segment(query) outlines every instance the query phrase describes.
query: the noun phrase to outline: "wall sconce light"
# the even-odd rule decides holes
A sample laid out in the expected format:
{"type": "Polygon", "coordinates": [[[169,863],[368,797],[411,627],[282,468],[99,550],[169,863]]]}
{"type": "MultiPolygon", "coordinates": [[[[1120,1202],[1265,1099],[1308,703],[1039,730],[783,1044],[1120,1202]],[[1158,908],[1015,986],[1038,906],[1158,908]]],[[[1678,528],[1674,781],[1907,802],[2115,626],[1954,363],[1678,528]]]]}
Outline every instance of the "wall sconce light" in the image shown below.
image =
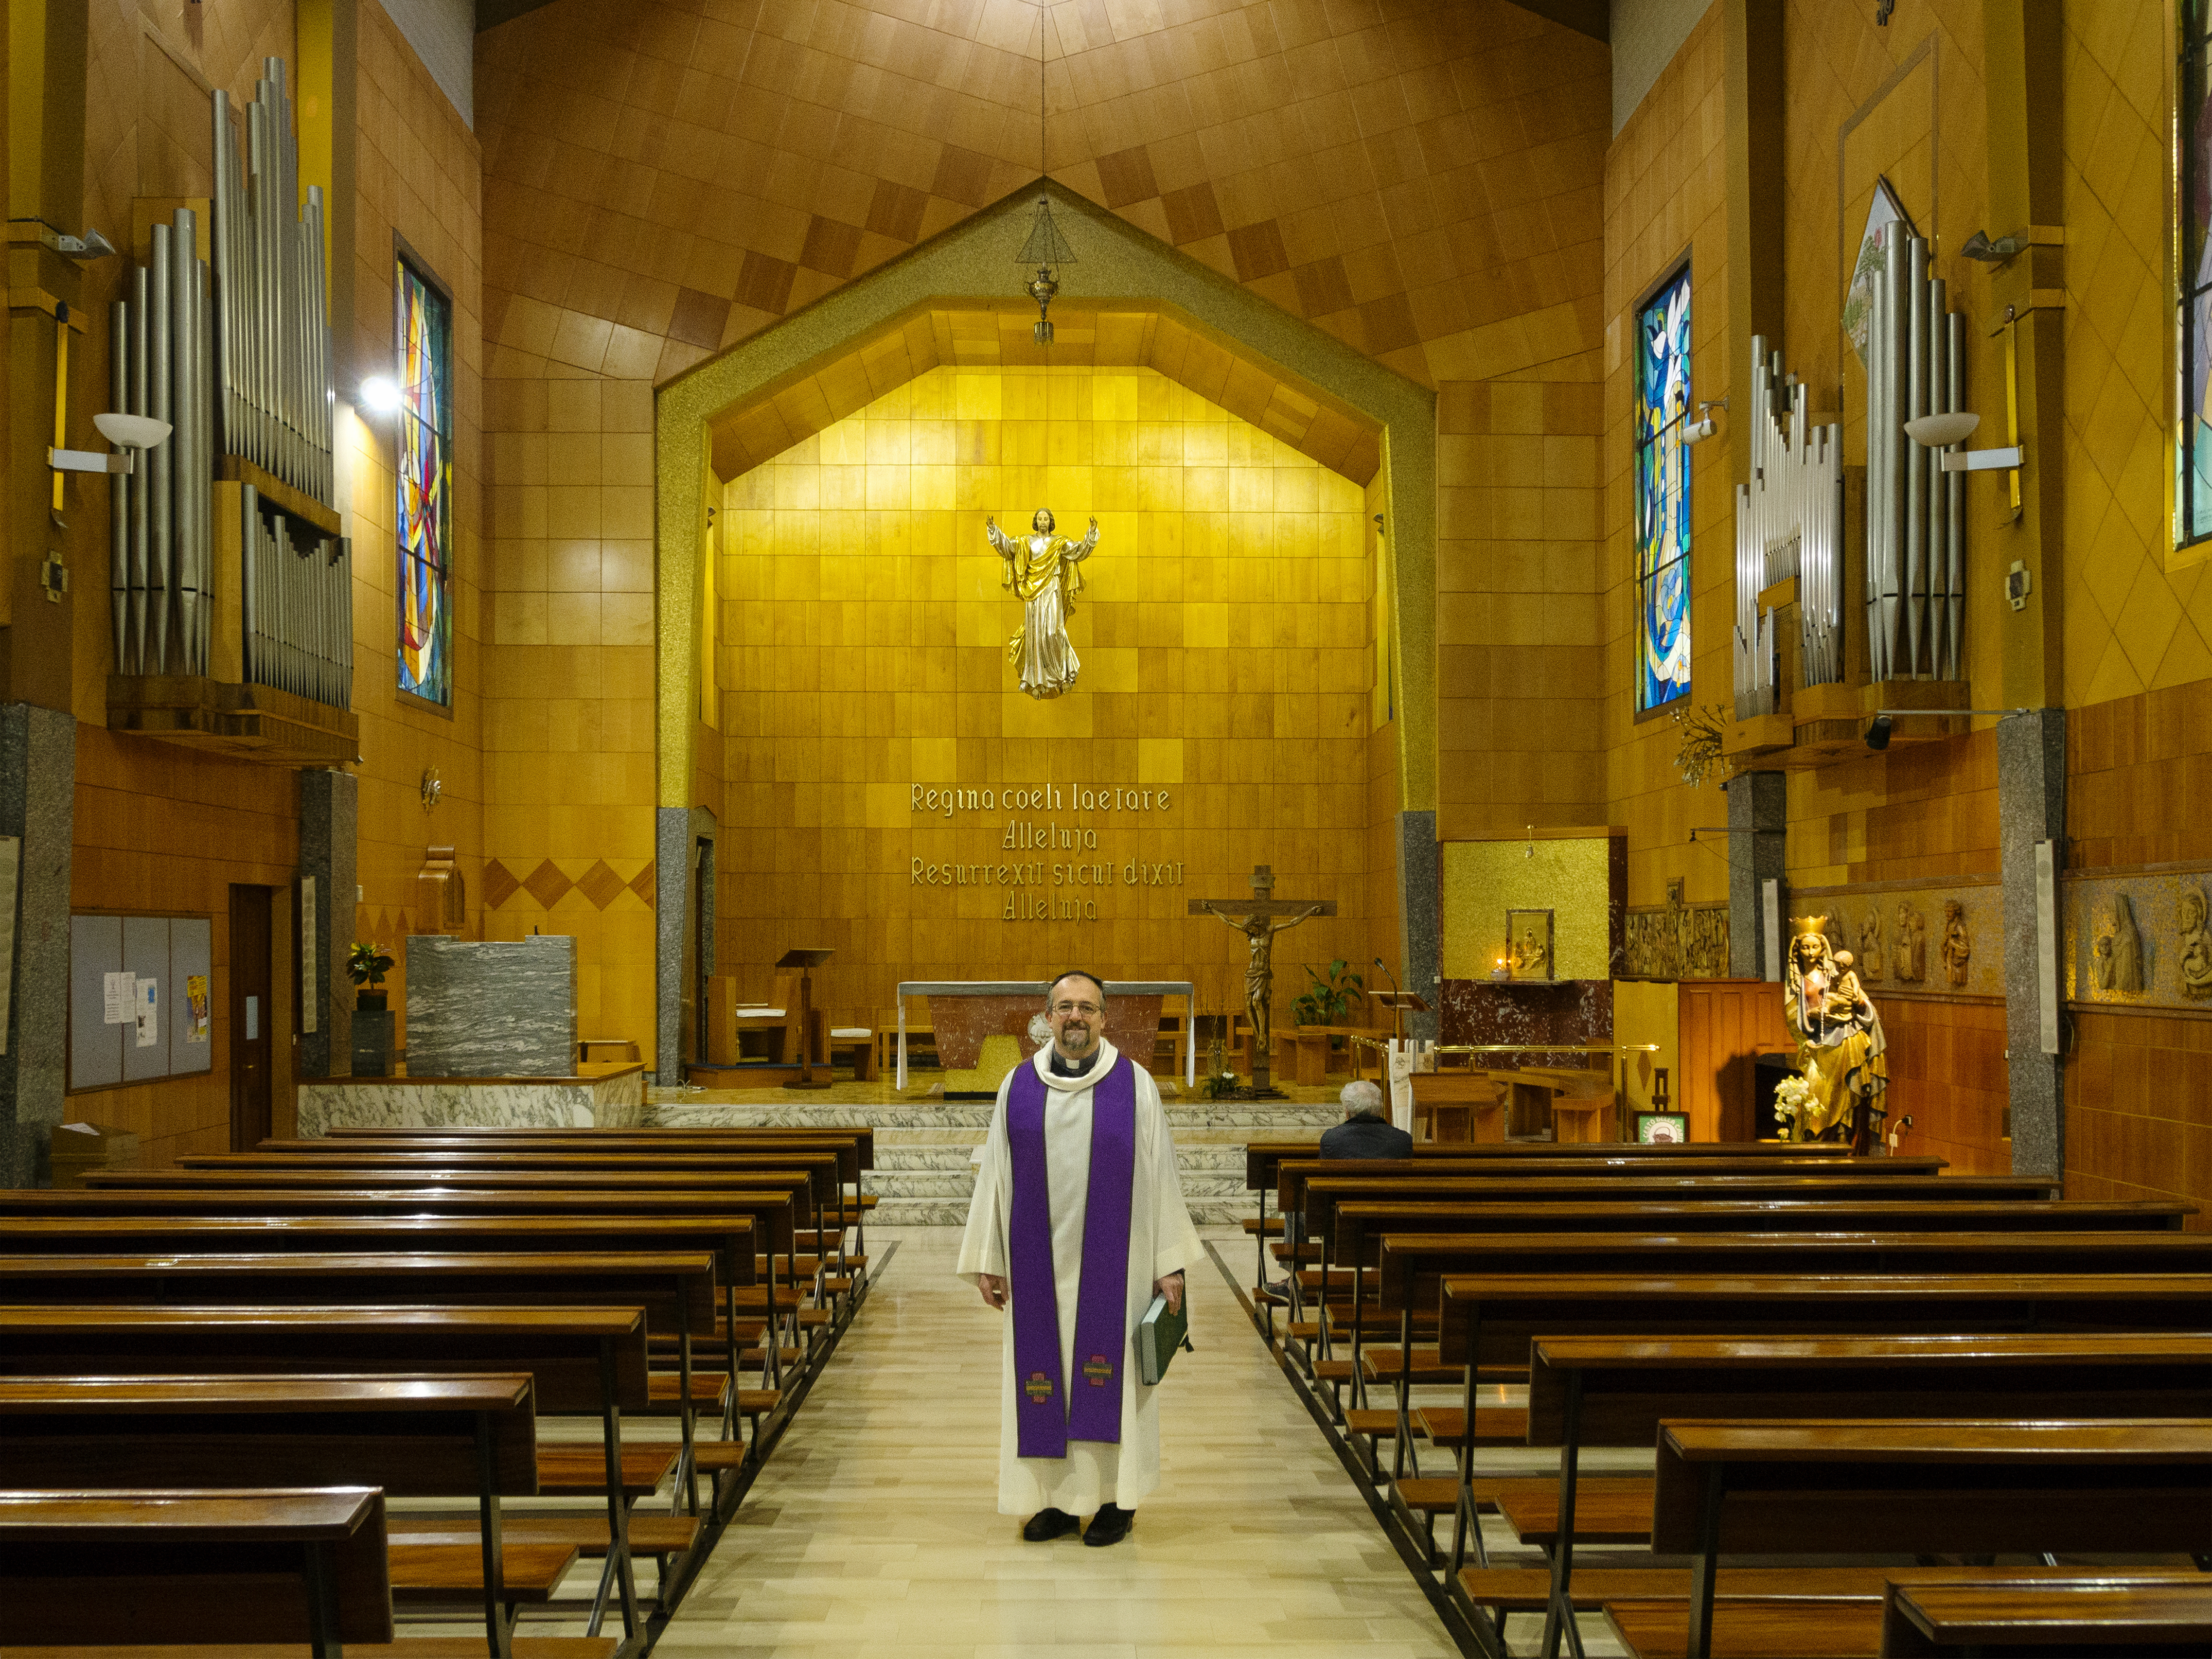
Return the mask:
{"type": "Polygon", "coordinates": [[[398,388],[393,380],[385,376],[372,376],[362,381],[359,389],[362,404],[374,414],[386,415],[398,411],[402,403],[398,388]]]}
{"type": "Polygon", "coordinates": [[[1717,425],[1710,411],[1715,409],[1727,409],[1729,401],[1724,396],[1721,399],[1703,401],[1698,405],[1701,419],[1684,424],[1680,441],[1685,445],[1695,445],[1716,435],[1717,425]]]}
{"type": "Polygon", "coordinates": [[[48,465],[56,471],[129,475],[135,471],[135,453],[166,442],[172,431],[171,423],[151,417],[119,413],[102,413],[93,417],[96,428],[118,447],[114,453],[48,447],[48,465]]]}
{"type": "Polygon", "coordinates": [[[62,256],[83,264],[113,256],[118,251],[104,234],[95,228],[88,228],[82,235],[74,236],[53,233],[42,227],[40,240],[62,256]]]}
{"type": "Polygon", "coordinates": [[[1978,427],[1979,415],[1964,411],[1921,416],[1903,424],[1907,436],[1921,446],[1941,451],[1941,470],[1950,473],[2014,469],[2024,465],[2024,447],[2021,445],[1977,451],[1963,451],[1953,447],[1966,441],[1978,427]]]}
{"type": "Polygon", "coordinates": [[[1893,718],[1985,715],[2002,719],[2027,714],[2033,711],[2026,708],[2008,708],[1883,709],[1876,712],[1865,734],[1865,743],[1869,749],[1877,751],[1885,750],[1892,741],[1893,718]]]}

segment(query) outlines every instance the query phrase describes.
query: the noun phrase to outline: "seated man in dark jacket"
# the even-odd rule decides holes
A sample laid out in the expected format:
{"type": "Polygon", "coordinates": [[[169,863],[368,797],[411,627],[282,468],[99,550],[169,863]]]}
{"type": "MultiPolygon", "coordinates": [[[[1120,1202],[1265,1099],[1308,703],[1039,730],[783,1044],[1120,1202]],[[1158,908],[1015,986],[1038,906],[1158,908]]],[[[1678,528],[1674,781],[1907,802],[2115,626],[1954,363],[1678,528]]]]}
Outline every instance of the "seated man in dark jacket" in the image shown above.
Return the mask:
{"type": "MultiPolygon", "coordinates": [[[[1402,1158],[1410,1157],[1413,1144],[1412,1135],[1389,1123],[1380,1087],[1372,1081],[1358,1080],[1345,1085],[1340,1098],[1346,1113],[1345,1121],[1322,1133],[1317,1152],[1324,1159],[1368,1158],[1402,1158]]],[[[1286,1234],[1292,1243],[1301,1243],[1306,1235],[1303,1216],[1292,1215],[1286,1234]]],[[[1288,1294],[1287,1278],[1267,1287],[1279,1296],[1288,1294]]]]}
{"type": "Polygon", "coordinates": [[[1320,1157],[1328,1159],[1359,1158],[1403,1158],[1411,1156],[1413,1142],[1409,1133],[1392,1125],[1385,1111],[1382,1091],[1375,1082],[1360,1080],[1346,1085],[1340,1097],[1346,1111],[1346,1121],[1323,1133],[1319,1144],[1320,1157]]]}

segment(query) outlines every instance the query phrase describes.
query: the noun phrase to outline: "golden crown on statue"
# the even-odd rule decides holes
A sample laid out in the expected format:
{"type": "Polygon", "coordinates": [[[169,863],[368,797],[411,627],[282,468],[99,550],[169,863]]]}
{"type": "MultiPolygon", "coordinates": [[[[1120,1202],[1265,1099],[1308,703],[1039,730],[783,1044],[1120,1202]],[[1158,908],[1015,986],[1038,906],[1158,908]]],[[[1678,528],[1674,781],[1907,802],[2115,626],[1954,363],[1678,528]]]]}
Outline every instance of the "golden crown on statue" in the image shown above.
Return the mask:
{"type": "Polygon", "coordinates": [[[1829,916],[1824,915],[1792,916],[1790,920],[1793,934],[1801,937],[1807,934],[1826,934],[1829,916]]]}

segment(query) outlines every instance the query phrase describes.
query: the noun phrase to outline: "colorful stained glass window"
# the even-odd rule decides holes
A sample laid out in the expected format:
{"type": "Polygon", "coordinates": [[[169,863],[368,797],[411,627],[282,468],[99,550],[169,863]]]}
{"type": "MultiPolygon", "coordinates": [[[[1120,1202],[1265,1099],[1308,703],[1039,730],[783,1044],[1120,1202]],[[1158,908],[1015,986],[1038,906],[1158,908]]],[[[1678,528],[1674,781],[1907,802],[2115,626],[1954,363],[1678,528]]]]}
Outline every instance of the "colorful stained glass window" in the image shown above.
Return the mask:
{"type": "Polygon", "coordinates": [[[1659,289],[1638,313],[1634,502],[1637,547],[1638,658],[1636,707],[1639,712],[1659,708],[1688,695],[1691,683],[1691,486],[1688,451],[1680,439],[1691,411],[1691,276],[1686,267],[1659,289]]]}
{"type": "Polygon", "coordinates": [[[2175,542],[2182,545],[2212,535],[2212,6],[2204,0],[2183,0],[2179,13],[2180,57],[2176,82],[2181,101],[2177,125],[2179,149],[2179,342],[2177,459],[2175,542]]]}
{"type": "Polygon", "coordinates": [[[397,441],[398,674],[400,690],[444,707],[452,702],[452,635],[449,589],[451,544],[451,304],[442,290],[400,255],[397,259],[397,316],[400,368],[397,441]]]}

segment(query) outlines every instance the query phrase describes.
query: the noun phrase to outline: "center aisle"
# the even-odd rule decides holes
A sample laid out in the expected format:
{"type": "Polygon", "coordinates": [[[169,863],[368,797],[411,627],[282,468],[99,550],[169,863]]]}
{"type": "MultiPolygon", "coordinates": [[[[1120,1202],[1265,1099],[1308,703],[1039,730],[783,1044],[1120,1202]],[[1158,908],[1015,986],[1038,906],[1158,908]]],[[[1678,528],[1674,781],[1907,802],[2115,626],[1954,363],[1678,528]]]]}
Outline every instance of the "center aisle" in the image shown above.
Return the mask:
{"type": "Polygon", "coordinates": [[[1005,1659],[1048,1652],[1061,1659],[1164,1659],[1247,1648],[1273,1659],[1319,1659],[1354,1653],[1385,1659],[1457,1659],[1455,1650],[1210,1261],[1191,1270],[1193,1352],[1178,1358],[1162,1402],[1163,1478],[1123,1544],[1091,1550],[1073,1537],[1030,1546],[995,1508],[1000,1362],[998,1316],[952,1276],[957,1229],[871,1230],[871,1254],[900,1244],[830,1367],[811,1393],[799,1429],[776,1450],[657,1650],[814,1659],[896,1652],[903,1659],[1005,1659]]]}

